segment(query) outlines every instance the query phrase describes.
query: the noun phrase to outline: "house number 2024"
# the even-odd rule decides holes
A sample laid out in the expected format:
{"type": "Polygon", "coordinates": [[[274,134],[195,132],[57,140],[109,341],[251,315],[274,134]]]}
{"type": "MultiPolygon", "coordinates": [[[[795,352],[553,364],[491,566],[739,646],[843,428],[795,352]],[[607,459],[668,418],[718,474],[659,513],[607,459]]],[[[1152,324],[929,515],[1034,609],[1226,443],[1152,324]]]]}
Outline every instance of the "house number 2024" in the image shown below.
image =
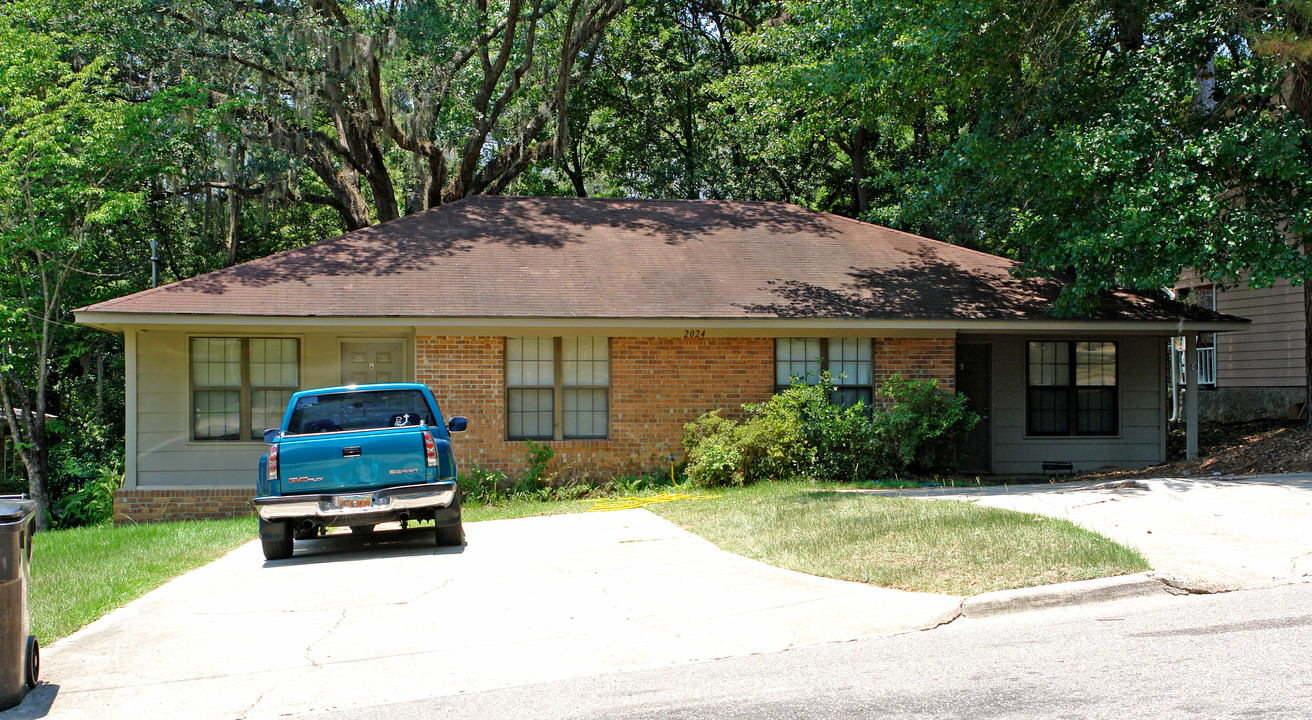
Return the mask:
{"type": "Polygon", "coordinates": [[[700,329],[686,329],[683,336],[686,338],[702,338],[706,337],[706,330],[700,329]]]}

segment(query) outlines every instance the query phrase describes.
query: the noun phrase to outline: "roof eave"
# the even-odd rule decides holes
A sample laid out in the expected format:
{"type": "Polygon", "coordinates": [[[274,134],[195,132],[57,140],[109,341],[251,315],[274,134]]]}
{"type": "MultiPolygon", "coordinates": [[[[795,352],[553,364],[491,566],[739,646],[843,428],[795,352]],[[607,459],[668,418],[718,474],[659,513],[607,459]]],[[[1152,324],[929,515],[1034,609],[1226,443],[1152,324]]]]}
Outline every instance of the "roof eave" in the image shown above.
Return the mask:
{"type": "Polygon", "coordinates": [[[1013,320],[983,319],[907,319],[740,317],[675,317],[475,316],[453,317],[427,316],[296,316],[151,313],[119,313],[86,311],[74,313],[77,323],[112,333],[122,333],[126,327],[195,327],[240,326],[268,328],[306,327],[325,328],[339,326],[467,328],[471,329],[544,327],[589,329],[622,327],[654,331],[715,330],[723,331],[736,330],[780,331],[793,328],[815,330],[829,328],[835,329],[906,332],[912,330],[940,333],[1003,333],[1097,331],[1133,334],[1178,335],[1195,332],[1221,332],[1241,330],[1248,326],[1248,320],[1102,320],[1053,318],[1013,320]]]}

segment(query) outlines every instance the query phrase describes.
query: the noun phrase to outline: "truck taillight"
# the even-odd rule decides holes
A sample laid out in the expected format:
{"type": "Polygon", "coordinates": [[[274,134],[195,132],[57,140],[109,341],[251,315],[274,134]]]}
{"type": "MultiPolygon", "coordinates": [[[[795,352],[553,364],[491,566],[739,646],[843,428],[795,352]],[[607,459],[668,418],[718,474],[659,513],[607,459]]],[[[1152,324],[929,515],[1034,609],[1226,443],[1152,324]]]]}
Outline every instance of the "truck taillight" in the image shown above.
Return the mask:
{"type": "Polygon", "coordinates": [[[426,465],[429,467],[437,467],[438,463],[436,445],[432,435],[428,430],[424,430],[422,434],[426,458],[426,465]]]}
{"type": "Polygon", "coordinates": [[[276,444],[272,444],[269,449],[267,465],[267,479],[270,481],[278,481],[278,450],[279,446],[276,444]]]}

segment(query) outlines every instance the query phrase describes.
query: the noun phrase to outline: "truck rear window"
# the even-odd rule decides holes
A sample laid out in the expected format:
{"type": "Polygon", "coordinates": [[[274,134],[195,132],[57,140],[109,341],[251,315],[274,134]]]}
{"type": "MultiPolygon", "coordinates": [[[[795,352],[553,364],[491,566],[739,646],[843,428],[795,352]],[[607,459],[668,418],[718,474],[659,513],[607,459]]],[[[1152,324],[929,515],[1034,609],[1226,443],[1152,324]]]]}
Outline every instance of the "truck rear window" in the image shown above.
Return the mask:
{"type": "Polygon", "coordinates": [[[296,402],[286,431],[291,434],[310,434],[345,431],[426,424],[433,427],[437,424],[422,393],[416,390],[373,390],[369,391],[335,393],[302,396],[296,402]]]}

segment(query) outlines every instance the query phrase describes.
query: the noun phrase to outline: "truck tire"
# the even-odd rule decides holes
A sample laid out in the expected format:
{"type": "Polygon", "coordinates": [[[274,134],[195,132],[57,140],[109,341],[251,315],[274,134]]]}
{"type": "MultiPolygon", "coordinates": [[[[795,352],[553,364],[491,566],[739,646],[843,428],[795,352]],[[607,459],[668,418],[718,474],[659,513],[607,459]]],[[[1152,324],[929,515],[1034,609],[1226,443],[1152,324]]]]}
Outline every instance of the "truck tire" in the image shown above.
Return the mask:
{"type": "Polygon", "coordinates": [[[369,524],[367,525],[353,525],[349,527],[351,533],[355,534],[364,535],[372,534],[375,528],[375,524],[369,524]]]}
{"type": "Polygon", "coordinates": [[[278,560],[290,558],[293,553],[293,539],[292,530],[289,523],[280,523],[281,531],[276,539],[266,539],[266,535],[271,534],[265,529],[273,524],[260,520],[261,530],[261,543],[264,556],[267,560],[278,560]]]}
{"type": "Polygon", "coordinates": [[[459,546],[463,544],[463,530],[462,523],[458,520],[456,524],[448,526],[436,528],[436,545],[440,547],[459,546]]]}

